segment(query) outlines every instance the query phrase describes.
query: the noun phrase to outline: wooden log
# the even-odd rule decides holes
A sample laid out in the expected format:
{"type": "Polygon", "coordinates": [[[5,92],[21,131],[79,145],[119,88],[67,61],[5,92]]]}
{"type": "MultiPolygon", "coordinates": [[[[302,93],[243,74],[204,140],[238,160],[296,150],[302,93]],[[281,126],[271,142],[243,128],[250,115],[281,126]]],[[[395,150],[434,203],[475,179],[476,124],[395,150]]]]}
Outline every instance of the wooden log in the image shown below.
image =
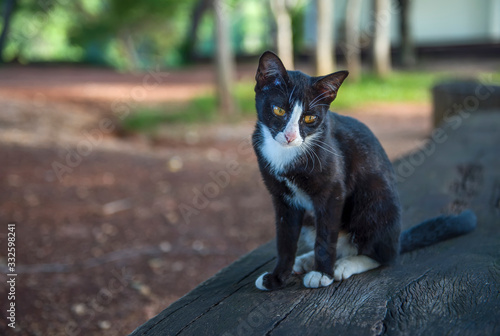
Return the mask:
{"type": "MultiPolygon", "coordinates": [[[[500,333],[500,153],[498,145],[500,141],[500,113],[473,114],[459,129],[446,129],[448,137],[416,168],[411,176],[406,176],[399,185],[403,209],[404,226],[409,227],[443,212],[455,212],[469,207],[478,215],[478,228],[473,233],[402,255],[396,265],[377,269],[334,284],[327,288],[313,289],[303,288],[300,276],[294,276],[284,290],[263,293],[255,288],[254,281],[262,272],[271,270],[274,265],[275,253],[274,241],[264,245],[229,266],[135,330],[131,335],[374,335],[492,335],[500,333]]],[[[405,160],[398,160],[396,166],[405,160]]]]}
{"type": "Polygon", "coordinates": [[[489,85],[485,83],[473,81],[456,81],[454,82],[447,82],[439,84],[433,87],[432,91],[433,99],[433,124],[436,128],[443,122],[453,122],[454,118],[458,117],[479,111],[496,110],[500,110],[500,86],[489,85]]]}

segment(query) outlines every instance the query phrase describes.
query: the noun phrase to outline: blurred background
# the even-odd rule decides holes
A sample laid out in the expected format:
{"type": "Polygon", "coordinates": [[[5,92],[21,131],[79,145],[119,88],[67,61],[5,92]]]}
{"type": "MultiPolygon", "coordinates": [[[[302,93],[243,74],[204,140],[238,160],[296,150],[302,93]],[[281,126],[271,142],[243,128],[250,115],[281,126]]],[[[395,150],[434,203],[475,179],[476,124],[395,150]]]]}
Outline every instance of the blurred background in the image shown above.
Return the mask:
{"type": "Polygon", "coordinates": [[[266,50],[276,51],[287,67],[315,75],[346,69],[351,71],[331,109],[361,119],[377,134],[392,160],[421,146],[431,131],[431,88],[438,82],[453,79],[473,79],[489,85],[500,82],[500,0],[416,0],[178,0],[1,0],[0,5],[0,253],[1,283],[7,283],[7,223],[16,222],[16,330],[6,327],[7,286],[0,286],[0,334],[35,335],[125,335],[225,266],[274,237],[273,211],[270,198],[262,183],[250,140],[255,121],[253,85],[259,55],[266,50]]]}

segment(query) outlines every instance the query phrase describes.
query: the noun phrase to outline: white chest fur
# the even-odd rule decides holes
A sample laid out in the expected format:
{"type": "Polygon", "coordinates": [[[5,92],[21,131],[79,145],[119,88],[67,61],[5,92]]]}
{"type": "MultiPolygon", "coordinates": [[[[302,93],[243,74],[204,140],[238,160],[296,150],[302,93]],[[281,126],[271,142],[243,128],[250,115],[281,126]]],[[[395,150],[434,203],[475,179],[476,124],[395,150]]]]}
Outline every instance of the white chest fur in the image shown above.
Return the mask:
{"type": "Polygon", "coordinates": [[[265,125],[261,124],[262,140],[262,144],[260,150],[266,161],[268,162],[269,166],[274,173],[281,173],[285,171],[286,167],[296,160],[301,153],[302,149],[298,146],[292,147],[285,147],[276,141],[273,137],[269,129],[265,125]]]}
{"type": "Polygon", "coordinates": [[[260,124],[263,140],[260,150],[268,165],[271,171],[278,180],[285,182],[290,191],[290,195],[285,196],[290,205],[301,207],[309,211],[313,211],[313,204],[311,198],[307,194],[288,179],[281,176],[281,173],[285,172],[288,166],[294,162],[301,154],[303,150],[300,146],[294,146],[286,147],[282,145],[273,138],[271,133],[267,126],[260,124]]]}

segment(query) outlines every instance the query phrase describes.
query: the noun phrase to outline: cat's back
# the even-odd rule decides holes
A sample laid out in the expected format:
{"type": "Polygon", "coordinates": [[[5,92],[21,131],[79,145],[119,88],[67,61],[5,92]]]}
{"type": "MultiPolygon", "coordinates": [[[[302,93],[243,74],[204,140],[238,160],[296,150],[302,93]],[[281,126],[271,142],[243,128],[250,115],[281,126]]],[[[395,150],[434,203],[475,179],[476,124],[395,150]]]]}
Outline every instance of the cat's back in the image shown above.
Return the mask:
{"type": "Polygon", "coordinates": [[[339,147],[344,154],[356,154],[359,160],[361,158],[375,162],[381,162],[390,163],[390,162],[381,144],[372,131],[362,122],[352,117],[338,114],[331,111],[330,116],[332,119],[332,135],[337,141],[339,147]]]}
{"type": "Polygon", "coordinates": [[[363,123],[357,119],[352,117],[338,114],[334,112],[330,112],[330,116],[333,120],[332,135],[338,138],[340,136],[344,139],[358,139],[362,142],[374,142],[373,145],[380,145],[377,139],[371,130],[363,123]]]}

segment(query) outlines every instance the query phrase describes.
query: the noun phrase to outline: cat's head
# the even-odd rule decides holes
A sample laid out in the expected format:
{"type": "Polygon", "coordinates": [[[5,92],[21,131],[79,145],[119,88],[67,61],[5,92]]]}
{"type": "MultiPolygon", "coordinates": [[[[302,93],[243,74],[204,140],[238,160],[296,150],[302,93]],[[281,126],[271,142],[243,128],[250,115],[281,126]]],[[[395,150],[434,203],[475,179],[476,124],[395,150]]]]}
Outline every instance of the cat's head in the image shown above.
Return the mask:
{"type": "Polygon", "coordinates": [[[348,71],[340,71],[325,76],[311,77],[299,71],[287,71],[278,56],[267,50],[260,58],[256,76],[256,105],[259,123],[268,129],[273,139],[285,148],[299,147],[308,137],[324,127],[327,119],[327,115],[330,105],[336,97],[339,87],[347,76],[348,71]]]}

